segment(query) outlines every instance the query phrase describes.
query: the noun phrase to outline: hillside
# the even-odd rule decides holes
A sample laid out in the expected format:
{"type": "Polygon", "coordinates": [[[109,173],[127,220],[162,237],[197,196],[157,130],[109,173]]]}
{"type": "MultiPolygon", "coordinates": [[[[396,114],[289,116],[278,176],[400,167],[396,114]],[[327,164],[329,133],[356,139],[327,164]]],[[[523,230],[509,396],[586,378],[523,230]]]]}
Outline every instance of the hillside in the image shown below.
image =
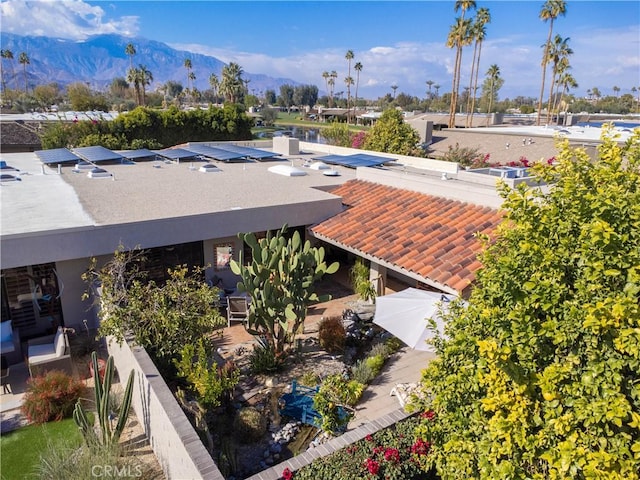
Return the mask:
{"type": "MultiPolygon", "coordinates": [[[[176,50],[164,43],[138,37],[130,38],[118,35],[96,35],[82,41],[1,33],[0,40],[3,50],[10,50],[15,58],[12,62],[3,58],[2,65],[8,88],[24,89],[23,67],[18,61],[19,54],[26,51],[31,63],[26,67],[30,87],[40,84],[55,82],[65,85],[77,81],[88,82],[91,87],[97,90],[102,90],[116,77],[125,77],[130,64],[130,59],[125,53],[126,44],[131,43],[135,46],[137,52],[133,59],[133,65],[143,64],[152,72],[154,79],[152,89],[170,79],[186,85],[186,71],[183,60],[190,58],[193,66],[192,70],[196,77],[195,86],[202,91],[209,88],[208,79],[211,73],[215,73],[220,78],[225,63],[215,57],[176,50]]],[[[250,89],[257,92],[272,89],[278,92],[280,86],[287,83],[295,85],[299,83],[291,79],[270,77],[259,73],[244,72],[243,78],[250,79],[250,89]]]]}

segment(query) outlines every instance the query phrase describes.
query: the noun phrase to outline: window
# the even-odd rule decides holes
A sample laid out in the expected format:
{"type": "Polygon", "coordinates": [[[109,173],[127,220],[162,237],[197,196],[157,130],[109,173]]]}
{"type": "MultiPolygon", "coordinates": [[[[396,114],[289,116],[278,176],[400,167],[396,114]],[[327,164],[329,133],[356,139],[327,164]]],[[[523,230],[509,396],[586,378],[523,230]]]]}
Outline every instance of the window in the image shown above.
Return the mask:
{"type": "Polygon", "coordinates": [[[215,266],[215,270],[226,270],[230,269],[230,262],[233,257],[233,246],[230,244],[219,244],[214,246],[215,266]]]}

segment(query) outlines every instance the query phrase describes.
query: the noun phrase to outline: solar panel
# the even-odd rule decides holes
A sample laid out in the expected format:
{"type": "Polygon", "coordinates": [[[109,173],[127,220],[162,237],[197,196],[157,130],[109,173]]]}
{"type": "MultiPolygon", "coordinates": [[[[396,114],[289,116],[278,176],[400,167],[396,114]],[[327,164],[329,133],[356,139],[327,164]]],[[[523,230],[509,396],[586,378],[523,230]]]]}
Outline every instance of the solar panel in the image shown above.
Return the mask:
{"type": "Polygon", "coordinates": [[[393,158],[381,157],[365,154],[356,154],[347,156],[337,155],[329,155],[318,157],[314,157],[314,159],[325,163],[345,166],[354,168],[359,167],[369,167],[378,166],[394,160],[393,158]]]}
{"type": "Polygon", "coordinates": [[[203,156],[217,160],[223,161],[227,161],[236,159],[240,159],[244,157],[244,155],[226,150],[221,149],[207,146],[203,144],[190,144],[187,148],[187,150],[191,151],[203,156]]]}
{"type": "Polygon", "coordinates": [[[265,150],[248,147],[240,146],[232,144],[213,144],[212,147],[221,149],[241,154],[244,156],[255,159],[261,159],[274,157],[281,155],[276,153],[265,150]]]}
{"type": "Polygon", "coordinates": [[[179,148],[174,148],[172,149],[167,149],[155,151],[156,154],[169,159],[174,160],[187,159],[194,158],[199,155],[194,152],[179,148]]]}
{"type": "Polygon", "coordinates": [[[69,150],[65,148],[56,148],[58,149],[41,150],[35,152],[40,161],[46,164],[59,164],[64,163],[77,162],[82,159],[69,150]]]}
{"type": "Polygon", "coordinates": [[[350,157],[359,159],[360,160],[366,161],[372,164],[379,165],[389,162],[395,161],[395,158],[383,157],[361,153],[357,153],[359,154],[350,155],[350,157]]]}
{"type": "Polygon", "coordinates": [[[156,158],[156,153],[147,149],[138,149],[136,150],[132,150],[118,151],[118,153],[127,159],[132,160],[148,158],[156,158]]]}
{"type": "Polygon", "coordinates": [[[123,156],[113,151],[101,146],[90,146],[88,147],[81,147],[73,149],[74,153],[80,156],[87,161],[95,163],[107,161],[120,161],[125,160],[123,156]]]}

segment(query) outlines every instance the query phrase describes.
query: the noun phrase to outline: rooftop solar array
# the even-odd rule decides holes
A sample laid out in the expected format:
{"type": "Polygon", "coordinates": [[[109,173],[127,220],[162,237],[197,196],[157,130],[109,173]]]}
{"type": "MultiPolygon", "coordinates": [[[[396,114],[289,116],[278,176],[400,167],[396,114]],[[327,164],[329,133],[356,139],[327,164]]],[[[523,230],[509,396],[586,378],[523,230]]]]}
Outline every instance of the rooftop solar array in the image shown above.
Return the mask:
{"type": "Polygon", "coordinates": [[[118,153],[124,157],[130,160],[142,159],[147,158],[154,158],[158,155],[156,153],[147,149],[139,149],[135,150],[131,150],[119,151],[118,153]]]}
{"type": "Polygon", "coordinates": [[[245,157],[245,155],[234,152],[228,150],[224,150],[220,148],[212,147],[202,144],[191,144],[185,148],[190,151],[191,151],[203,156],[217,160],[226,161],[238,159],[245,157]]]}
{"type": "Polygon", "coordinates": [[[88,147],[82,147],[76,148],[72,151],[87,161],[95,163],[109,161],[120,161],[125,160],[123,156],[102,146],[92,146],[88,147]]]}
{"type": "Polygon", "coordinates": [[[65,148],[56,148],[58,149],[41,150],[35,152],[40,161],[46,164],[60,164],[64,163],[77,162],[82,159],[69,150],[65,148]]]}
{"type": "Polygon", "coordinates": [[[180,148],[169,148],[167,149],[155,151],[156,154],[169,159],[173,160],[188,159],[197,157],[198,155],[197,153],[180,148]]]}
{"type": "Polygon", "coordinates": [[[357,154],[344,156],[332,154],[318,157],[314,157],[314,159],[325,163],[345,166],[354,168],[359,167],[372,167],[381,165],[395,160],[393,158],[381,157],[365,154],[357,154]]]}
{"type": "Polygon", "coordinates": [[[212,147],[221,149],[241,154],[245,157],[256,159],[261,159],[274,157],[280,155],[266,150],[265,150],[248,147],[240,146],[232,144],[211,144],[212,147]]]}

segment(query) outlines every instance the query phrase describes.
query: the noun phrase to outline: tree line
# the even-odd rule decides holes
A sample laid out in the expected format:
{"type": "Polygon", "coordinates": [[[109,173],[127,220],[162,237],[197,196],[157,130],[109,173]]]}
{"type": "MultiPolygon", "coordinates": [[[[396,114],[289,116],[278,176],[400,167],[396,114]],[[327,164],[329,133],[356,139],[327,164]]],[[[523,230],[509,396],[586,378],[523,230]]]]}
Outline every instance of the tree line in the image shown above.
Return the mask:
{"type": "Polygon", "coordinates": [[[165,110],[158,110],[141,107],[120,115],[111,121],[58,122],[47,125],[41,136],[43,149],[100,145],[110,149],[163,148],[191,141],[215,141],[248,140],[252,138],[251,130],[254,120],[247,116],[243,108],[236,104],[227,104],[222,107],[211,106],[207,109],[182,110],[173,106],[165,110]]]}

